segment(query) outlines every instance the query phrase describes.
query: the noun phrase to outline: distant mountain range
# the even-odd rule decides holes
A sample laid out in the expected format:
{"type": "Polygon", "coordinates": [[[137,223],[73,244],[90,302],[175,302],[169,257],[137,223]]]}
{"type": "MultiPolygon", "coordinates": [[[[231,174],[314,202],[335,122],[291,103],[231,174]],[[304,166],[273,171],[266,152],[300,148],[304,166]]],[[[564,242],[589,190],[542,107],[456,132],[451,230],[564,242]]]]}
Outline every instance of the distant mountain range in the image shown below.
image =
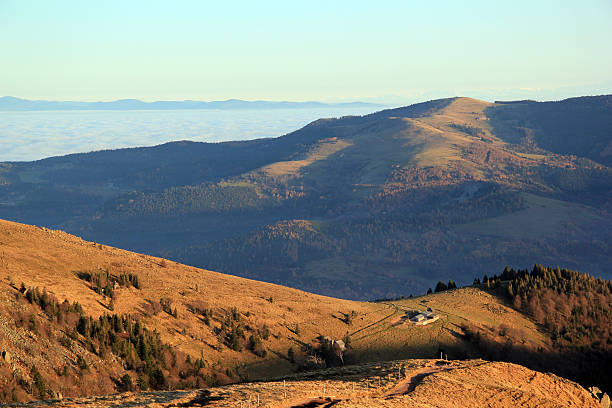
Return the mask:
{"type": "Polygon", "coordinates": [[[248,101],[236,99],[232,99],[221,101],[212,101],[208,102],[187,100],[183,101],[164,101],[146,102],[135,99],[124,99],[107,102],[57,101],[29,100],[8,96],[0,97],[0,111],[39,111],[62,110],[167,110],[190,109],[220,109],[224,110],[243,109],[293,109],[341,107],[381,107],[385,105],[361,102],[333,103],[326,103],[314,101],[301,102],[281,101],[248,101]]]}

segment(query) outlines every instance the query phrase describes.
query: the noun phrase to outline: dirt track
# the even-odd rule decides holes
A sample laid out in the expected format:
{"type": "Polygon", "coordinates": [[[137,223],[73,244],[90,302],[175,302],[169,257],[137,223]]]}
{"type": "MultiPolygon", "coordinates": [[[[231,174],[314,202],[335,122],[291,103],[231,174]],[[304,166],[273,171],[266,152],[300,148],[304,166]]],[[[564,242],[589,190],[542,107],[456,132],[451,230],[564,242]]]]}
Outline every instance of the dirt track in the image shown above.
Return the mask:
{"type": "Polygon", "coordinates": [[[478,360],[460,361],[428,360],[406,360],[394,362],[365,364],[304,373],[279,381],[239,384],[202,390],[118,394],[85,398],[38,402],[32,405],[60,408],[78,406],[85,408],[172,407],[203,407],[218,408],[241,407],[293,408],[414,407],[492,407],[511,408],[519,406],[528,408],[555,407],[598,408],[598,404],[588,391],[573,382],[553,375],[536,372],[514,364],[478,360]]]}

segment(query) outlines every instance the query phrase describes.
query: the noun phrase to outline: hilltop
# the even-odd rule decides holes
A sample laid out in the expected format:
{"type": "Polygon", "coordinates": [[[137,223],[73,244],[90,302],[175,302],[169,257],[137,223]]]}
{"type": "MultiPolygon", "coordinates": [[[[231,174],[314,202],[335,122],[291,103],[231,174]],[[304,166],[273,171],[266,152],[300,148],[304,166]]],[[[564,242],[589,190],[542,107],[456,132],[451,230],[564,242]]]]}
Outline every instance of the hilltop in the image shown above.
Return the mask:
{"type": "Polygon", "coordinates": [[[442,99],[366,115],[318,120],[296,131],[277,138],[215,144],[176,142],[149,148],[122,149],[64,156],[26,163],[0,163],[0,217],[71,232],[89,239],[210,269],[338,297],[362,300],[422,294],[438,280],[468,283],[483,270],[498,270],[506,265],[559,264],[609,278],[612,220],[612,171],[609,160],[611,95],[544,102],[490,103],[469,98],[442,99]]]}

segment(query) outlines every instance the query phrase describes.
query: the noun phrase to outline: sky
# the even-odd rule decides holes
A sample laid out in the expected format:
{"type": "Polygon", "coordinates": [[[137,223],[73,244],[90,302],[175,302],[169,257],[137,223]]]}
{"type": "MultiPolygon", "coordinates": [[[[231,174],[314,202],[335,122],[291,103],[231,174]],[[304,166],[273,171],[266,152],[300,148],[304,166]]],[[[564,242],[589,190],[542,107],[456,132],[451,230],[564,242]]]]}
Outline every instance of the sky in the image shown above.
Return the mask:
{"type": "Polygon", "coordinates": [[[540,100],[560,99],[572,96],[612,93],[612,0],[500,1],[409,1],[313,1],[138,1],[0,0],[0,94],[32,99],[95,101],[134,98],[145,100],[221,100],[235,98],[251,100],[336,101],[360,100],[391,104],[454,96],[469,96],[487,100],[528,98],[540,100]]]}

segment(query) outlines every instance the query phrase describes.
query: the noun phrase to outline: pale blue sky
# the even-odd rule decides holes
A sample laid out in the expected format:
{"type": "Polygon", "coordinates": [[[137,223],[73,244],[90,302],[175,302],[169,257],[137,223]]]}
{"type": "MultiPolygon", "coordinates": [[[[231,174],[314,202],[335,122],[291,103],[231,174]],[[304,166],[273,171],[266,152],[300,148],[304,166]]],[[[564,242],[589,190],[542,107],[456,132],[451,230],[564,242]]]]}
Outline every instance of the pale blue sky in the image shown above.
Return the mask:
{"type": "Polygon", "coordinates": [[[540,99],[560,98],[574,95],[612,93],[612,0],[562,1],[427,1],[277,1],[102,1],[0,0],[0,94],[35,99],[74,100],[111,100],[120,98],[216,100],[229,98],[279,100],[372,100],[393,103],[456,95],[480,97],[487,100],[524,97],[540,99]]]}

